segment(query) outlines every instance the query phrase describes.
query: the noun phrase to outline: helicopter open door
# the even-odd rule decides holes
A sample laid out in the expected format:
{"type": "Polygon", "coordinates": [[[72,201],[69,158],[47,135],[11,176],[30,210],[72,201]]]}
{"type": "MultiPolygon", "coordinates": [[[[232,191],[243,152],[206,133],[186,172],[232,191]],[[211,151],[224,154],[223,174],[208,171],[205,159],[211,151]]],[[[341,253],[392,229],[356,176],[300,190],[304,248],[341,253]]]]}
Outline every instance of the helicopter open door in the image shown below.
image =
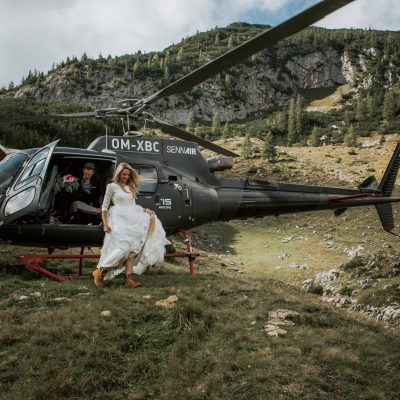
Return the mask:
{"type": "Polygon", "coordinates": [[[33,213],[39,209],[39,204],[47,170],[52,154],[58,142],[58,140],[45,146],[32,155],[18,175],[12,184],[7,190],[4,201],[2,203],[0,211],[0,225],[12,222],[28,214],[33,213]]]}

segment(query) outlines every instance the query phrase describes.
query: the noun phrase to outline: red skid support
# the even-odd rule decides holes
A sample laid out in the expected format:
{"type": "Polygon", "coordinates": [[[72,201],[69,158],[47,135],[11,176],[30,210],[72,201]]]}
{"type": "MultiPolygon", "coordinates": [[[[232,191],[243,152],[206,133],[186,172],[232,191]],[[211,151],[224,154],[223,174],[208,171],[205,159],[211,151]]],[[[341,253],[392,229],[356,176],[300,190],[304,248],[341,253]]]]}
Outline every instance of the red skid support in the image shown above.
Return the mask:
{"type": "Polygon", "coordinates": [[[30,270],[38,272],[42,274],[55,280],[62,281],[66,281],[67,279],[59,275],[48,270],[40,265],[43,260],[50,259],[79,259],[79,263],[77,273],[77,275],[82,275],[82,259],[88,259],[99,258],[99,255],[84,255],[82,249],[80,255],[31,255],[15,256],[22,263],[24,267],[30,270]]]}

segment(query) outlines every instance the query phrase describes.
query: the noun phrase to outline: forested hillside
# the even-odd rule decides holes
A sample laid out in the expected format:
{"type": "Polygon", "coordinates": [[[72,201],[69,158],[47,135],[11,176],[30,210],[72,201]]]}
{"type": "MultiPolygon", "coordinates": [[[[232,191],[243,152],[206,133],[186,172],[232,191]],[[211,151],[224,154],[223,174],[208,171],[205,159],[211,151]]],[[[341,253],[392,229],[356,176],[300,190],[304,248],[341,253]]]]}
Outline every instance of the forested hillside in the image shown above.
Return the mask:
{"type": "MultiPolygon", "coordinates": [[[[267,50],[260,52],[243,63],[220,74],[184,94],[159,101],[153,105],[150,111],[173,123],[184,125],[193,132],[212,139],[224,136],[251,134],[278,144],[311,144],[351,142],[356,135],[368,135],[371,131],[392,132],[398,131],[400,63],[399,32],[345,29],[333,30],[311,27],[267,50]],[[337,105],[327,112],[305,110],[310,101],[327,96],[344,84],[337,105]]],[[[139,98],[152,93],[226,51],[261,32],[266,26],[235,23],[225,28],[218,28],[186,38],[160,52],[143,54],[139,51],[134,54],[93,59],[84,54],[79,59],[74,56],[55,66],[46,74],[38,71],[29,71],[18,87],[12,83],[0,91],[0,116],[7,117],[44,113],[78,111],[114,105],[121,98],[139,98]]],[[[101,121],[80,121],[70,122],[46,122],[0,127],[0,142],[11,147],[21,147],[41,144],[57,136],[63,138],[63,145],[84,146],[106,129],[101,121]]],[[[109,133],[119,133],[119,121],[108,121],[109,133]]]]}

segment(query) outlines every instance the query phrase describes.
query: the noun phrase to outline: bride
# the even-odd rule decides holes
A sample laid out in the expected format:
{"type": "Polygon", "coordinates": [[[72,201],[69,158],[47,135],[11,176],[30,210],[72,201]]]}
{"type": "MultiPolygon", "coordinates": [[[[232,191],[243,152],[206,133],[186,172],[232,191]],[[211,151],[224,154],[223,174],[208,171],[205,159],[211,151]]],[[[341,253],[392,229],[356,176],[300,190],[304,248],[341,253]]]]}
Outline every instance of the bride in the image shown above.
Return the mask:
{"type": "Polygon", "coordinates": [[[140,275],[147,266],[164,260],[165,245],[170,243],[166,238],[166,234],[159,220],[153,211],[143,208],[135,202],[138,186],[141,180],[139,175],[128,163],[121,163],[116,169],[112,183],[108,184],[102,206],[102,217],[105,236],[100,259],[97,267],[93,274],[95,286],[103,286],[104,280],[111,279],[125,270],[125,286],[132,287],[141,286],[141,283],[134,278],[134,274],[140,275]],[[109,208],[111,200],[114,205],[109,208]]]}

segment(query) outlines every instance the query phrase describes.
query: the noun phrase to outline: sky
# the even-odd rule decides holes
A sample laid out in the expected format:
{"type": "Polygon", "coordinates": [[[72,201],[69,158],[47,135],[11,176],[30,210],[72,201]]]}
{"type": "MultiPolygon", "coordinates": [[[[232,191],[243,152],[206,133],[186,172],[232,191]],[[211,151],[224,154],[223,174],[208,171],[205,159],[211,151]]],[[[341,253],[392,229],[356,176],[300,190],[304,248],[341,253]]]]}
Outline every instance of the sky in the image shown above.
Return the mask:
{"type": "MultiPolygon", "coordinates": [[[[89,57],[97,58],[100,53],[104,56],[134,53],[139,50],[143,52],[162,50],[173,43],[179,43],[181,39],[194,34],[198,31],[206,31],[217,26],[222,27],[237,21],[275,25],[318,2],[317,0],[70,0],[0,0],[0,87],[9,85],[10,81],[19,84],[22,76],[26,76],[30,70],[48,71],[54,63],[58,63],[74,55],[80,58],[85,51],[89,57]]],[[[322,20],[315,25],[330,28],[369,28],[387,30],[400,30],[400,0],[356,0],[322,20]]]]}

